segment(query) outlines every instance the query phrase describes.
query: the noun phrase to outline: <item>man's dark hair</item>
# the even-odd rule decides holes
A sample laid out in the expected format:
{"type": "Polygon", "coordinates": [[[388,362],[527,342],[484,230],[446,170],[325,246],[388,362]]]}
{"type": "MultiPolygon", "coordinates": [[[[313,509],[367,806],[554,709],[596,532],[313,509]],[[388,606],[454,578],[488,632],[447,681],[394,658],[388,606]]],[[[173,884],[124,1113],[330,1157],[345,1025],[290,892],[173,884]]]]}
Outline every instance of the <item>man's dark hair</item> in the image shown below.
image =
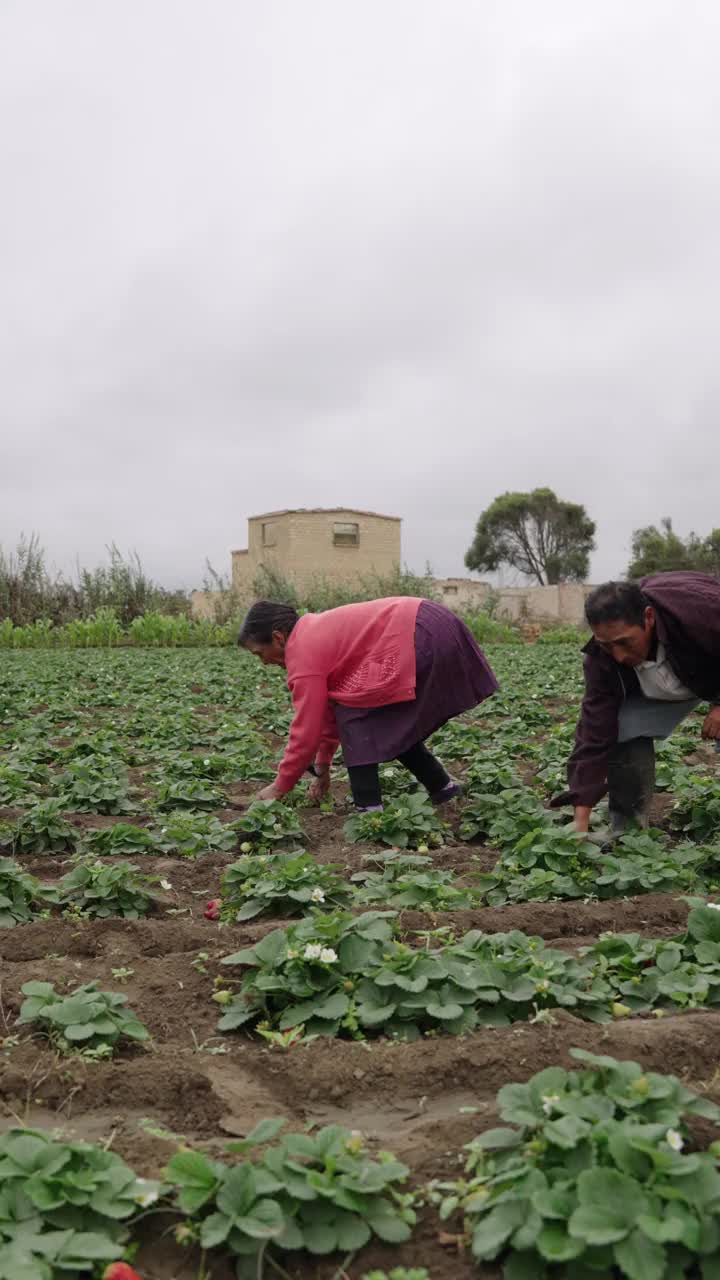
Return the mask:
{"type": "Polygon", "coordinates": [[[590,626],[617,621],[623,621],[632,625],[643,626],[645,621],[645,611],[649,603],[637,582],[629,581],[610,581],[594,589],[587,598],[585,604],[585,617],[590,626]]]}
{"type": "Polygon", "coordinates": [[[274,632],[280,632],[287,637],[292,631],[299,618],[297,611],[289,605],[280,602],[263,600],[255,603],[247,613],[238,636],[238,645],[245,647],[248,643],[261,644],[271,644],[274,632]]]}

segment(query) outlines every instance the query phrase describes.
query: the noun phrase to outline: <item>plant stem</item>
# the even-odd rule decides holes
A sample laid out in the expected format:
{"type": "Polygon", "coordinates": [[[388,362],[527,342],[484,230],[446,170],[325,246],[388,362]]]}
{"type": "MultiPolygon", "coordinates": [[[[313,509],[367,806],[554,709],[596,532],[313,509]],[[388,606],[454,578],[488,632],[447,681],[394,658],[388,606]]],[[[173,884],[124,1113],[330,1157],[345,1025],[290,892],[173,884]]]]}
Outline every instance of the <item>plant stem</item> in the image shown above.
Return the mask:
{"type": "Polygon", "coordinates": [[[280,1265],[273,1257],[270,1253],[267,1256],[267,1261],[274,1271],[284,1279],[282,1280],[292,1280],[292,1278],[280,1265]]]}
{"type": "Polygon", "coordinates": [[[258,1252],[256,1275],[256,1280],[263,1280],[264,1266],[264,1259],[268,1245],[267,1241],[263,1243],[258,1252]]]}
{"type": "Polygon", "coordinates": [[[333,1275],[332,1280],[348,1280],[347,1273],[347,1268],[353,1261],[356,1255],[356,1251],[351,1251],[346,1257],[338,1269],[333,1275]]]}

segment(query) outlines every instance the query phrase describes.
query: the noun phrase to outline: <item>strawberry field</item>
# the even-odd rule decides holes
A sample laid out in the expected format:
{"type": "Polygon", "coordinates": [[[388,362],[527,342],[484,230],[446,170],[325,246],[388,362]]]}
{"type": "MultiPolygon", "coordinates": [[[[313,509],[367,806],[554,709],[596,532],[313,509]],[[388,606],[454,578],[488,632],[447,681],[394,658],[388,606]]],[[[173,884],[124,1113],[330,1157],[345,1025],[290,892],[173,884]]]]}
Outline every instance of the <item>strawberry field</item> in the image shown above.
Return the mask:
{"type": "Polygon", "coordinates": [[[123,1258],[142,1279],[442,1280],[505,1276],[505,1280],[666,1280],[720,1277],[720,1111],[720,816],[716,755],[700,740],[701,709],[660,749],[653,827],[603,849],[602,833],[579,838],[545,806],[562,785],[581,691],[581,660],[573,645],[500,646],[491,656],[502,692],[435,735],[434,749],[466,787],[454,811],[434,810],[398,765],[382,766],[385,812],[355,815],[341,766],[335,770],[332,803],[312,809],[302,784],[285,802],[253,804],[253,796],[274,773],[291,718],[283,677],[231,648],[6,652],[0,678],[0,1280],[96,1279],[123,1258]]]}

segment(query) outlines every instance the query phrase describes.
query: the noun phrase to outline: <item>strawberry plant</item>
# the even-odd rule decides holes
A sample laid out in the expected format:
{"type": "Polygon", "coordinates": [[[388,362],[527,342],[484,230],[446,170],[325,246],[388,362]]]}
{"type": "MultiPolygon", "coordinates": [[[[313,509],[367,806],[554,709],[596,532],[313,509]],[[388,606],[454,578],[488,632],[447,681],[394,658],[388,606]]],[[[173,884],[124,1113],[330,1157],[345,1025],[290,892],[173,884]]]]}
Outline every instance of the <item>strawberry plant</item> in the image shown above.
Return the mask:
{"type": "Polygon", "coordinates": [[[22,869],[14,860],[7,858],[0,858],[0,928],[11,928],[18,924],[28,923],[34,916],[33,906],[42,896],[42,890],[37,880],[22,869]]]}
{"type": "Polygon", "coordinates": [[[82,861],[70,872],[61,879],[51,899],[67,910],[91,917],[103,917],[118,916],[131,919],[136,919],[148,913],[154,901],[148,887],[153,882],[147,877],[136,874],[140,868],[133,864],[106,864],[99,861],[93,862],[82,861]]]}
{"type": "Polygon", "coordinates": [[[12,848],[15,852],[31,854],[54,852],[64,852],[75,848],[78,838],[77,830],[69,823],[64,815],[65,804],[63,800],[51,799],[40,802],[27,811],[13,826],[12,848]]]}
{"type": "Polygon", "coordinates": [[[255,1280],[265,1274],[263,1265],[267,1250],[290,1252],[304,1251],[316,1255],[361,1249],[374,1235],[394,1245],[409,1239],[415,1220],[411,1197],[400,1191],[410,1171],[391,1154],[382,1151],[376,1159],[370,1156],[361,1135],[336,1126],[285,1136],[261,1153],[257,1148],[271,1142],[284,1122],[268,1120],[261,1122],[243,1142],[229,1145],[229,1150],[245,1158],[232,1165],[186,1149],[172,1158],[163,1174],[166,1182],[176,1189],[177,1206],[187,1217],[181,1232],[188,1241],[198,1240],[203,1249],[224,1248],[236,1261],[238,1280],[255,1280]]]}
{"type": "Polygon", "coordinates": [[[210,810],[222,807],[225,802],[224,793],[206,780],[194,778],[181,778],[176,781],[169,780],[160,784],[157,793],[157,805],[162,810],[169,810],[185,808],[210,810]]]}
{"type": "Polygon", "coordinates": [[[223,823],[215,816],[207,813],[180,810],[169,813],[165,818],[162,826],[152,833],[159,852],[176,856],[193,858],[211,851],[230,852],[238,847],[238,837],[231,824],[223,823]]]}
{"type": "Polygon", "coordinates": [[[694,839],[701,841],[713,839],[720,833],[720,777],[706,777],[689,774],[676,784],[676,801],[671,812],[671,822],[674,827],[688,834],[694,839]]]}
{"type": "Polygon", "coordinates": [[[0,764],[0,805],[11,805],[32,803],[37,797],[37,786],[28,777],[25,773],[9,765],[0,764]]]}
{"type": "Polygon", "coordinates": [[[720,906],[706,904],[695,907],[689,912],[686,931],[672,940],[647,939],[638,934],[603,934],[598,942],[585,953],[605,982],[610,983],[619,1000],[631,1011],[642,1011],[657,1006],[673,1004],[682,1008],[693,1008],[720,1004],[720,906]]]}
{"type": "Polygon", "coordinates": [[[86,832],[82,842],[84,852],[97,856],[118,855],[133,856],[156,853],[158,849],[157,835],[152,830],[126,823],[120,822],[109,827],[86,832]]]}
{"type": "Polygon", "coordinates": [[[715,1105],[696,1097],[673,1077],[643,1072],[640,1065],[570,1050],[587,1069],[569,1072],[555,1066],[540,1072],[524,1085],[505,1085],[496,1096],[500,1117],[511,1126],[487,1130],[466,1147],[465,1177],[453,1183],[431,1183],[430,1192],[444,1220],[461,1213],[469,1245],[478,1262],[502,1260],[507,1280],[573,1280],[586,1275],[622,1276],[630,1280],[659,1280],[698,1274],[696,1263],[700,1258],[703,1276],[712,1276],[720,1260],[720,1176],[715,1158],[710,1152],[686,1154],[685,1116],[702,1115],[718,1123],[720,1111],[715,1105]]]}
{"type": "Polygon", "coordinates": [[[128,812],[135,807],[129,799],[127,777],[115,771],[109,771],[95,767],[90,763],[80,759],[69,764],[67,770],[59,776],[59,784],[63,791],[63,802],[66,809],[74,811],[85,811],[116,815],[128,812]]]}
{"type": "Polygon", "coordinates": [[[230,825],[236,834],[242,852],[260,854],[275,851],[299,841],[304,841],[304,834],[297,815],[290,806],[278,800],[272,801],[257,801],[250,805],[246,813],[230,825]]]}
{"type": "Polygon", "coordinates": [[[212,753],[181,755],[176,755],[172,761],[173,774],[178,778],[190,778],[230,783],[244,781],[268,780],[274,777],[275,772],[271,765],[270,753],[265,748],[231,753],[212,753]]]}
{"type": "Polygon", "coordinates": [[[239,922],[264,914],[283,916],[303,914],[305,908],[319,906],[329,909],[344,905],[350,894],[349,888],[336,873],[337,867],[319,863],[308,853],[302,851],[293,853],[242,857],[228,867],[222,878],[220,919],[229,922],[239,922]]]}
{"type": "Polygon", "coordinates": [[[486,750],[469,761],[464,776],[465,793],[470,797],[474,794],[496,794],[500,792],[519,788],[521,783],[504,752],[490,752],[486,750]]]}
{"type": "Polygon", "coordinates": [[[540,938],[529,938],[520,932],[492,935],[472,931],[456,943],[433,949],[415,949],[395,940],[388,913],[370,913],[356,918],[340,913],[317,914],[268,934],[256,945],[225,958],[222,964],[243,967],[239,990],[220,993],[224,1011],[218,1027],[229,1031],[262,1021],[269,1029],[283,1031],[301,1024],[308,1034],[338,1035],[342,1030],[358,1038],[372,1032],[409,1040],[429,1032],[463,1034],[481,1025],[506,1026],[541,1009],[564,1006],[598,1022],[611,1019],[612,986],[595,973],[592,963],[545,947],[540,938]]]}
{"type": "Polygon", "coordinates": [[[447,827],[440,819],[425,792],[416,792],[398,796],[388,801],[381,811],[358,813],[350,817],[345,824],[344,830],[346,838],[355,843],[380,843],[403,849],[417,849],[419,845],[432,845],[438,847],[442,845],[447,827]]]}
{"type": "Polygon", "coordinates": [[[48,1037],[58,1049],[64,1052],[89,1052],[96,1057],[110,1057],[121,1037],[137,1041],[149,1040],[149,1032],[127,1007],[127,996],[99,991],[96,982],[87,983],[66,996],[56,993],[53,983],[33,981],[24,984],[21,989],[25,997],[18,1018],[18,1025],[32,1025],[48,1037]]]}
{"type": "Polygon", "coordinates": [[[550,825],[552,818],[529,787],[515,787],[494,792],[472,792],[464,805],[460,827],[460,834],[463,840],[485,839],[493,846],[502,848],[512,846],[526,834],[550,825]]]}
{"type": "Polygon", "coordinates": [[[409,908],[426,911],[448,911],[466,909],[479,904],[478,894],[470,889],[461,889],[454,886],[452,872],[434,869],[430,858],[424,855],[389,855],[369,860],[381,862],[381,869],[360,870],[350,878],[361,885],[357,900],[366,905],[381,903],[390,908],[399,910],[409,908]]]}
{"type": "Polygon", "coordinates": [[[158,1198],[160,1183],[137,1177],[119,1156],[104,1148],[80,1142],[69,1143],[54,1141],[48,1134],[32,1129],[13,1128],[0,1135],[0,1280],[53,1280],[57,1276],[96,1276],[98,1267],[122,1256],[128,1237],[128,1226],[144,1207],[158,1198]]]}
{"type": "Polygon", "coordinates": [[[379,765],[379,775],[382,794],[384,798],[395,797],[417,791],[420,785],[410,772],[398,764],[393,763],[379,765]]]}

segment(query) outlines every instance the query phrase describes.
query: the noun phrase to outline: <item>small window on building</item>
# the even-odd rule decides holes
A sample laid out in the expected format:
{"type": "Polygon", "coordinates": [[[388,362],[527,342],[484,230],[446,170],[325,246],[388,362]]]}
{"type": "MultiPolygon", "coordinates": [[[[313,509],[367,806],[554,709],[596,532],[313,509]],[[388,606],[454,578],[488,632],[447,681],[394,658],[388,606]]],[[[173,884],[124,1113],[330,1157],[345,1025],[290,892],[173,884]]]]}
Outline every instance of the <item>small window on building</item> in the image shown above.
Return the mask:
{"type": "Polygon", "coordinates": [[[359,524],[355,523],[348,523],[336,522],[333,526],[333,544],[336,546],[350,546],[355,547],[359,546],[359,524]]]}
{"type": "Polygon", "coordinates": [[[276,524],[273,522],[262,523],[262,543],[263,547],[276,547],[276,524]]]}
{"type": "Polygon", "coordinates": [[[443,587],[443,594],[448,595],[458,595],[458,589],[457,585],[448,584],[443,587]]]}

